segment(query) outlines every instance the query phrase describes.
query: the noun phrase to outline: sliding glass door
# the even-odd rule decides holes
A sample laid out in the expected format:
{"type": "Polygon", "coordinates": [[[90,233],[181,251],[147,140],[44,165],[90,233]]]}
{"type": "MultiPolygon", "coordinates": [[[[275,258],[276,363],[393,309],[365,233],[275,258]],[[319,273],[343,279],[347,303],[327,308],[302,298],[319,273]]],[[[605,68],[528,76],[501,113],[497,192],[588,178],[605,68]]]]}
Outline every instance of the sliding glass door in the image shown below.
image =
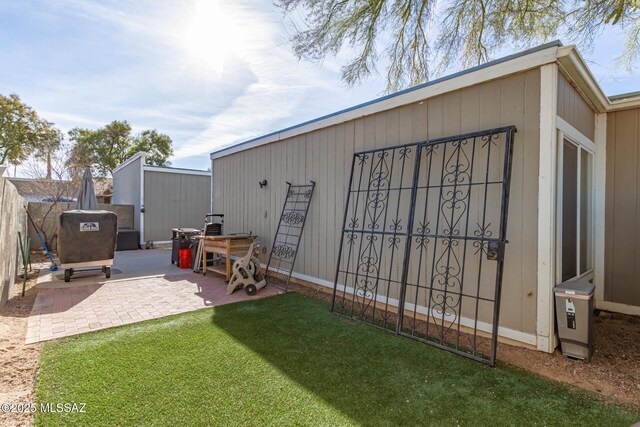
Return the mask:
{"type": "Polygon", "coordinates": [[[556,251],[557,259],[556,274],[559,283],[579,277],[592,278],[593,272],[593,153],[561,132],[558,139],[558,180],[557,184],[556,251]]]}

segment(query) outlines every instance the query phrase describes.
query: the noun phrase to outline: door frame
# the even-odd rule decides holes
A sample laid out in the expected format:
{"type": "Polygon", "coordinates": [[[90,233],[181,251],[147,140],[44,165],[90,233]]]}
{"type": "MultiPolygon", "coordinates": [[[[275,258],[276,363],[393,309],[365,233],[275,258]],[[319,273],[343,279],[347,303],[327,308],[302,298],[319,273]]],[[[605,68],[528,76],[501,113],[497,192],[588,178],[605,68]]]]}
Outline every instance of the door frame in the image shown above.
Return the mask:
{"type": "Polygon", "coordinates": [[[555,334],[555,320],[553,287],[556,282],[556,182],[558,129],[582,142],[591,141],[594,154],[594,168],[593,185],[595,193],[594,198],[594,223],[596,231],[593,236],[594,242],[594,282],[596,286],[596,303],[603,300],[604,270],[606,161],[606,148],[607,120],[606,113],[594,113],[594,141],[590,140],[565,120],[558,116],[558,80],[559,72],[558,62],[540,66],[540,124],[538,186],[537,285],[536,346],[538,350],[550,353],[557,347],[557,338],[555,334]]]}
{"type": "MultiPolygon", "coordinates": [[[[581,274],[577,271],[577,276],[573,279],[581,279],[594,280],[596,268],[595,255],[595,225],[596,211],[595,207],[596,169],[596,159],[597,151],[596,144],[559,116],[557,120],[556,156],[555,211],[555,275],[554,286],[561,282],[562,254],[562,236],[563,226],[562,222],[563,206],[562,200],[563,196],[563,189],[561,182],[563,175],[563,149],[565,140],[579,148],[577,156],[577,197],[579,201],[581,190],[581,181],[579,177],[581,170],[581,159],[580,150],[584,150],[592,156],[591,173],[591,204],[590,208],[592,217],[591,234],[593,243],[591,249],[592,268],[581,274]]],[[[577,206],[577,213],[576,226],[578,230],[576,242],[580,242],[581,214],[581,207],[578,201],[577,206]]],[[[576,255],[579,264],[580,254],[578,249],[576,255]]]]}

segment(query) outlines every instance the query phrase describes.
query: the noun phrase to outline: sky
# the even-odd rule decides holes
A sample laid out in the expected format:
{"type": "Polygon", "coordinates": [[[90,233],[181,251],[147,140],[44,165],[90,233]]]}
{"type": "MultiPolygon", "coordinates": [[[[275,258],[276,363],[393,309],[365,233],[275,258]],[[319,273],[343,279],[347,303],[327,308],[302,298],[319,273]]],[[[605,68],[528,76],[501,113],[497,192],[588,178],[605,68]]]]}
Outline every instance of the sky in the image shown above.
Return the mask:
{"type": "MultiPolygon", "coordinates": [[[[206,169],[210,166],[209,153],[219,147],[239,142],[352,106],[384,95],[385,74],[371,77],[358,86],[350,88],[340,81],[340,66],[349,57],[345,51],[320,63],[299,62],[287,44],[292,28],[290,18],[286,19],[270,0],[152,0],[112,1],[58,0],[54,1],[0,0],[0,94],[16,93],[42,116],[65,132],[75,127],[97,128],[114,120],[128,120],[136,133],[150,128],[168,134],[174,141],[173,167],[206,169]]],[[[593,49],[581,52],[605,93],[611,95],[640,90],[640,71],[628,72],[615,62],[622,51],[623,37],[620,31],[607,30],[598,37],[593,49]]],[[[496,58],[515,52],[505,49],[492,57],[496,58]]]]}

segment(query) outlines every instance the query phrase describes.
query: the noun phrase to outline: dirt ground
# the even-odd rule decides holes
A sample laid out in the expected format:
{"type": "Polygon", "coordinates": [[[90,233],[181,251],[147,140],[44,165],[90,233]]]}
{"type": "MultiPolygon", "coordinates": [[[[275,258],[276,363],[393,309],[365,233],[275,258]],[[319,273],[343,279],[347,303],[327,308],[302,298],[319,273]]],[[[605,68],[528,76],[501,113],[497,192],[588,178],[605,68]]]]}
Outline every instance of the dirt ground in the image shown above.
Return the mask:
{"type": "MultiPolygon", "coordinates": [[[[497,354],[497,359],[552,379],[593,391],[608,399],[619,402],[640,405],[640,317],[600,311],[594,318],[594,354],[590,363],[565,358],[559,350],[549,354],[499,342],[497,354]]],[[[289,290],[331,302],[331,292],[320,286],[314,288],[291,283],[289,290]]]]}
{"type": "Polygon", "coordinates": [[[557,349],[552,355],[504,344],[498,345],[498,359],[553,379],[581,387],[626,403],[640,405],[640,317],[600,311],[594,318],[594,354],[590,363],[566,358],[557,349]]]}
{"type": "MultiPolygon", "coordinates": [[[[24,298],[21,296],[22,282],[14,284],[10,292],[9,299],[5,306],[0,309],[0,403],[33,403],[35,399],[34,395],[41,345],[37,344],[26,345],[25,340],[27,328],[27,320],[37,294],[36,283],[37,271],[35,264],[34,271],[30,273],[32,278],[28,281],[24,298]]],[[[31,413],[5,413],[0,411],[0,425],[15,426],[29,426],[33,424],[33,417],[31,413]]]]}

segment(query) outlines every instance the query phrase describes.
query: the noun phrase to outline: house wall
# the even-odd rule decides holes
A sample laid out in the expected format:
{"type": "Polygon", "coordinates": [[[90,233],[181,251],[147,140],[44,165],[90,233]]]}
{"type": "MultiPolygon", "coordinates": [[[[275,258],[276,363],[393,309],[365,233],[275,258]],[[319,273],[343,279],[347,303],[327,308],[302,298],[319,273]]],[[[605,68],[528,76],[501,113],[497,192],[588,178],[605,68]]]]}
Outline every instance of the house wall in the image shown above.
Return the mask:
{"type": "Polygon", "coordinates": [[[113,192],[112,203],[115,204],[133,205],[133,229],[140,231],[140,223],[141,181],[141,170],[143,166],[143,158],[139,158],[113,173],[113,192]]]}
{"type": "Polygon", "coordinates": [[[564,75],[559,72],[558,81],[557,114],[579,131],[590,140],[594,142],[595,128],[595,115],[591,106],[581,97],[579,93],[571,84],[564,75]]]}
{"type": "MultiPolygon", "coordinates": [[[[509,125],[517,125],[515,141],[507,237],[509,241],[506,254],[501,315],[501,326],[534,335],[536,331],[537,212],[540,109],[540,71],[536,69],[495,80],[294,137],[233,154],[213,160],[213,210],[225,214],[225,233],[252,231],[266,248],[270,249],[282,206],[287,181],[298,184],[316,180],[316,189],[294,271],[332,284],[334,278],[350,169],[354,152],[509,125]],[[267,178],[268,186],[261,190],[257,181],[267,178]]],[[[263,254],[261,261],[266,263],[267,255],[263,254]]]]}
{"type": "MultiPolygon", "coordinates": [[[[170,172],[160,172],[146,170],[144,179],[145,205],[144,222],[144,241],[166,241],[171,239],[171,229],[179,227],[201,228],[204,222],[205,215],[210,211],[211,177],[206,175],[186,174],[170,172]]],[[[240,175],[241,171],[235,171],[236,175],[240,175]]]]}
{"type": "Polygon", "coordinates": [[[11,287],[14,283],[16,279],[22,262],[20,253],[18,237],[20,231],[24,240],[26,236],[26,224],[27,220],[24,208],[28,202],[20,195],[14,185],[6,178],[0,176],[0,307],[2,307],[8,299],[11,293],[11,287]]]}
{"type": "Polygon", "coordinates": [[[606,186],[605,241],[605,278],[604,301],[640,307],[640,212],[638,205],[640,198],[640,108],[607,113],[606,186]]]}

